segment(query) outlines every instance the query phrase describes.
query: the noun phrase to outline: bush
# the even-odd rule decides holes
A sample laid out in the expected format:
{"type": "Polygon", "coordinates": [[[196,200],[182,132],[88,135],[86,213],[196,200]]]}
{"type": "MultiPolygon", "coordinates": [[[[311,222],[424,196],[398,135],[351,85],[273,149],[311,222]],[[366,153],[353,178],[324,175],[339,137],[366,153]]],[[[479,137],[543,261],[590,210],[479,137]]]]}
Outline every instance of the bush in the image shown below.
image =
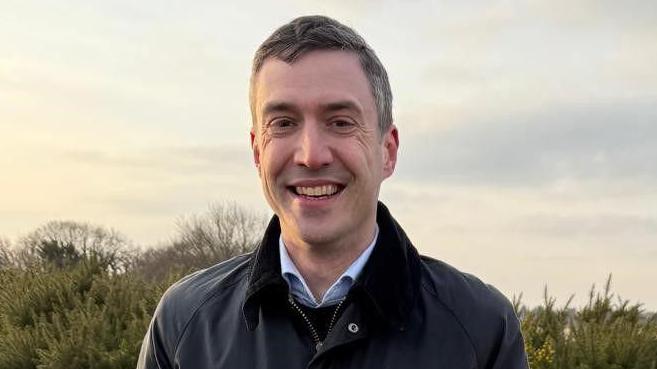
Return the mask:
{"type": "MultiPolygon", "coordinates": [[[[19,240],[15,250],[5,238],[0,237],[0,363],[0,368],[33,369],[134,368],[143,338],[158,300],[167,287],[184,274],[205,267],[250,250],[255,246],[265,225],[264,217],[252,214],[234,205],[214,205],[207,214],[180,220],[179,234],[170,244],[137,254],[120,234],[100,227],[71,222],[50,222],[19,240]]],[[[591,290],[588,304],[579,310],[570,307],[571,299],[560,309],[546,291],[543,305],[532,309],[522,306],[519,299],[513,302],[521,321],[529,362],[533,369],[657,369],[657,315],[643,312],[641,305],[622,300],[611,293],[611,277],[602,291],[591,290]]]]}
{"type": "Polygon", "coordinates": [[[54,264],[60,267],[74,264],[84,258],[95,258],[103,264],[105,269],[115,272],[125,272],[134,258],[136,253],[129,241],[117,231],[90,224],[70,221],[50,221],[21,238],[17,244],[17,251],[15,255],[15,265],[25,269],[43,266],[50,266],[54,264]]]}
{"type": "Polygon", "coordinates": [[[0,269],[7,268],[12,266],[14,262],[13,252],[11,248],[11,245],[8,239],[0,237],[0,269]]]}
{"type": "Polygon", "coordinates": [[[578,311],[569,307],[572,298],[561,308],[555,308],[555,299],[548,296],[546,290],[544,305],[530,310],[523,308],[519,309],[528,357],[532,369],[653,369],[657,367],[657,314],[650,314],[643,311],[640,304],[632,304],[619,298],[614,303],[615,297],[611,292],[611,276],[602,292],[597,292],[594,286],[590,292],[588,304],[578,311]]]}
{"type": "Polygon", "coordinates": [[[94,368],[134,368],[142,340],[157,302],[170,280],[157,284],[149,284],[129,273],[115,274],[107,272],[98,260],[89,258],[69,268],[51,268],[43,270],[26,270],[10,269],[0,271],[0,282],[3,286],[0,296],[0,368],[30,369],[35,368],[61,369],[94,368]]]}

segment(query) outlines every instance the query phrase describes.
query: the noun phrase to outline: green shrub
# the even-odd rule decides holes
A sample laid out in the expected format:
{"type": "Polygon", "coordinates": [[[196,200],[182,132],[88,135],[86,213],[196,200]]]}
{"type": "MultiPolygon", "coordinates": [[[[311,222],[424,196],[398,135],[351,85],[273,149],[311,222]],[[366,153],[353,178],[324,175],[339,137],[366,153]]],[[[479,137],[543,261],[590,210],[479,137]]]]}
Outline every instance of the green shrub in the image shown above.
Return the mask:
{"type": "Polygon", "coordinates": [[[610,291],[611,277],[602,292],[596,292],[595,287],[591,291],[588,304],[579,310],[569,308],[570,300],[561,308],[555,308],[555,300],[546,294],[544,305],[530,310],[523,308],[519,309],[528,357],[532,369],[653,369],[657,368],[657,314],[644,313],[640,304],[631,304],[615,297],[610,291]]]}
{"type": "Polygon", "coordinates": [[[0,368],[76,369],[81,368],[134,368],[142,339],[155,306],[168,281],[160,284],[150,284],[130,274],[111,274],[96,260],[88,259],[70,268],[48,268],[44,270],[24,270],[12,269],[0,271],[0,282],[4,285],[0,295],[0,368]]]}
{"type": "MultiPolygon", "coordinates": [[[[73,264],[53,263],[50,267],[16,268],[0,268],[0,368],[21,369],[109,369],[134,368],[142,341],[155,306],[167,286],[180,277],[180,273],[172,273],[156,282],[143,276],[142,271],[115,273],[109,270],[102,261],[88,256],[73,264]]],[[[548,296],[546,291],[543,305],[532,309],[522,307],[517,300],[515,305],[521,320],[530,365],[534,369],[657,369],[657,315],[643,312],[640,305],[617,299],[610,291],[610,280],[602,292],[591,291],[588,304],[579,310],[570,307],[570,300],[562,307],[556,307],[555,299],[548,296]]]]}

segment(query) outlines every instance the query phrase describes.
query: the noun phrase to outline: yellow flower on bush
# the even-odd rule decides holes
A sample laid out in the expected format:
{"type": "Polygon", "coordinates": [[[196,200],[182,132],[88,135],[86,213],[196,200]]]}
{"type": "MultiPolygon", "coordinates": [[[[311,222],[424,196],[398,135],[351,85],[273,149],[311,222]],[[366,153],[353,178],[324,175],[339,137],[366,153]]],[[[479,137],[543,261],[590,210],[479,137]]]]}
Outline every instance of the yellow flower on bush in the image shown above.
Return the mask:
{"type": "Polygon", "coordinates": [[[548,368],[553,361],[555,352],[552,340],[548,339],[539,347],[527,347],[527,352],[529,363],[532,368],[548,368]]]}

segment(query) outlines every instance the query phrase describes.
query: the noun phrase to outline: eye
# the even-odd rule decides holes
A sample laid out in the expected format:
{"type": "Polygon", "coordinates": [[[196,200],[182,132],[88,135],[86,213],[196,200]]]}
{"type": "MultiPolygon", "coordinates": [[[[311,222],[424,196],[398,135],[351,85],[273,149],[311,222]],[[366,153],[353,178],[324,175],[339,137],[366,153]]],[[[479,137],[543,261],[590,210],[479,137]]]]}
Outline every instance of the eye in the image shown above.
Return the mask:
{"type": "Polygon", "coordinates": [[[340,121],[335,121],[333,124],[337,127],[343,128],[346,127],[351,127],[353,124],[350,122],[343,120],[338,120],[340,121]]]}
{"type": "Polygon", "coordinates": [[[330,121],[329,126],[336,130],[340,132],[348,132],[352,130],[356,125],[356,123],[349,119],[337,119],[330,121]]]}
{"type": "Polygon", "coordinates": [[[290,119],[284,118],[274,119],[270,124],[270,126],[280,128],[284,128],[289,127],[293,125],[293,123],[290,119]]]}
{"type": "Polygon", "coordinates": [[[267,130],[273,135],[278,135],[283,134],[293,129],[297,125],[294,121],[288,118],[283,117],[274,119],[267,124],[267,130]]]}

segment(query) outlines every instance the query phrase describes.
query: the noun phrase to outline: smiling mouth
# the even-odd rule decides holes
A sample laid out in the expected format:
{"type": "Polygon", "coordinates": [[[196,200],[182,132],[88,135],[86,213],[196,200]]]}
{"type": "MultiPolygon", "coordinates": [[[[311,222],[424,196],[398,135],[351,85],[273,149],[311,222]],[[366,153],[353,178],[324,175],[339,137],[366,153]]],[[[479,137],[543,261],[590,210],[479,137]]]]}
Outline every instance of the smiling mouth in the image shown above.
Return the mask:
{"type": "Polygon", "coordinates": [[[312,186],[289,186],[288,189],[297,196],[302,197],[308,199],[327,199],[333,197],[337,195],[344,190],[345,186],[336,184],[326,184],[328,185],[312,186]]]}

